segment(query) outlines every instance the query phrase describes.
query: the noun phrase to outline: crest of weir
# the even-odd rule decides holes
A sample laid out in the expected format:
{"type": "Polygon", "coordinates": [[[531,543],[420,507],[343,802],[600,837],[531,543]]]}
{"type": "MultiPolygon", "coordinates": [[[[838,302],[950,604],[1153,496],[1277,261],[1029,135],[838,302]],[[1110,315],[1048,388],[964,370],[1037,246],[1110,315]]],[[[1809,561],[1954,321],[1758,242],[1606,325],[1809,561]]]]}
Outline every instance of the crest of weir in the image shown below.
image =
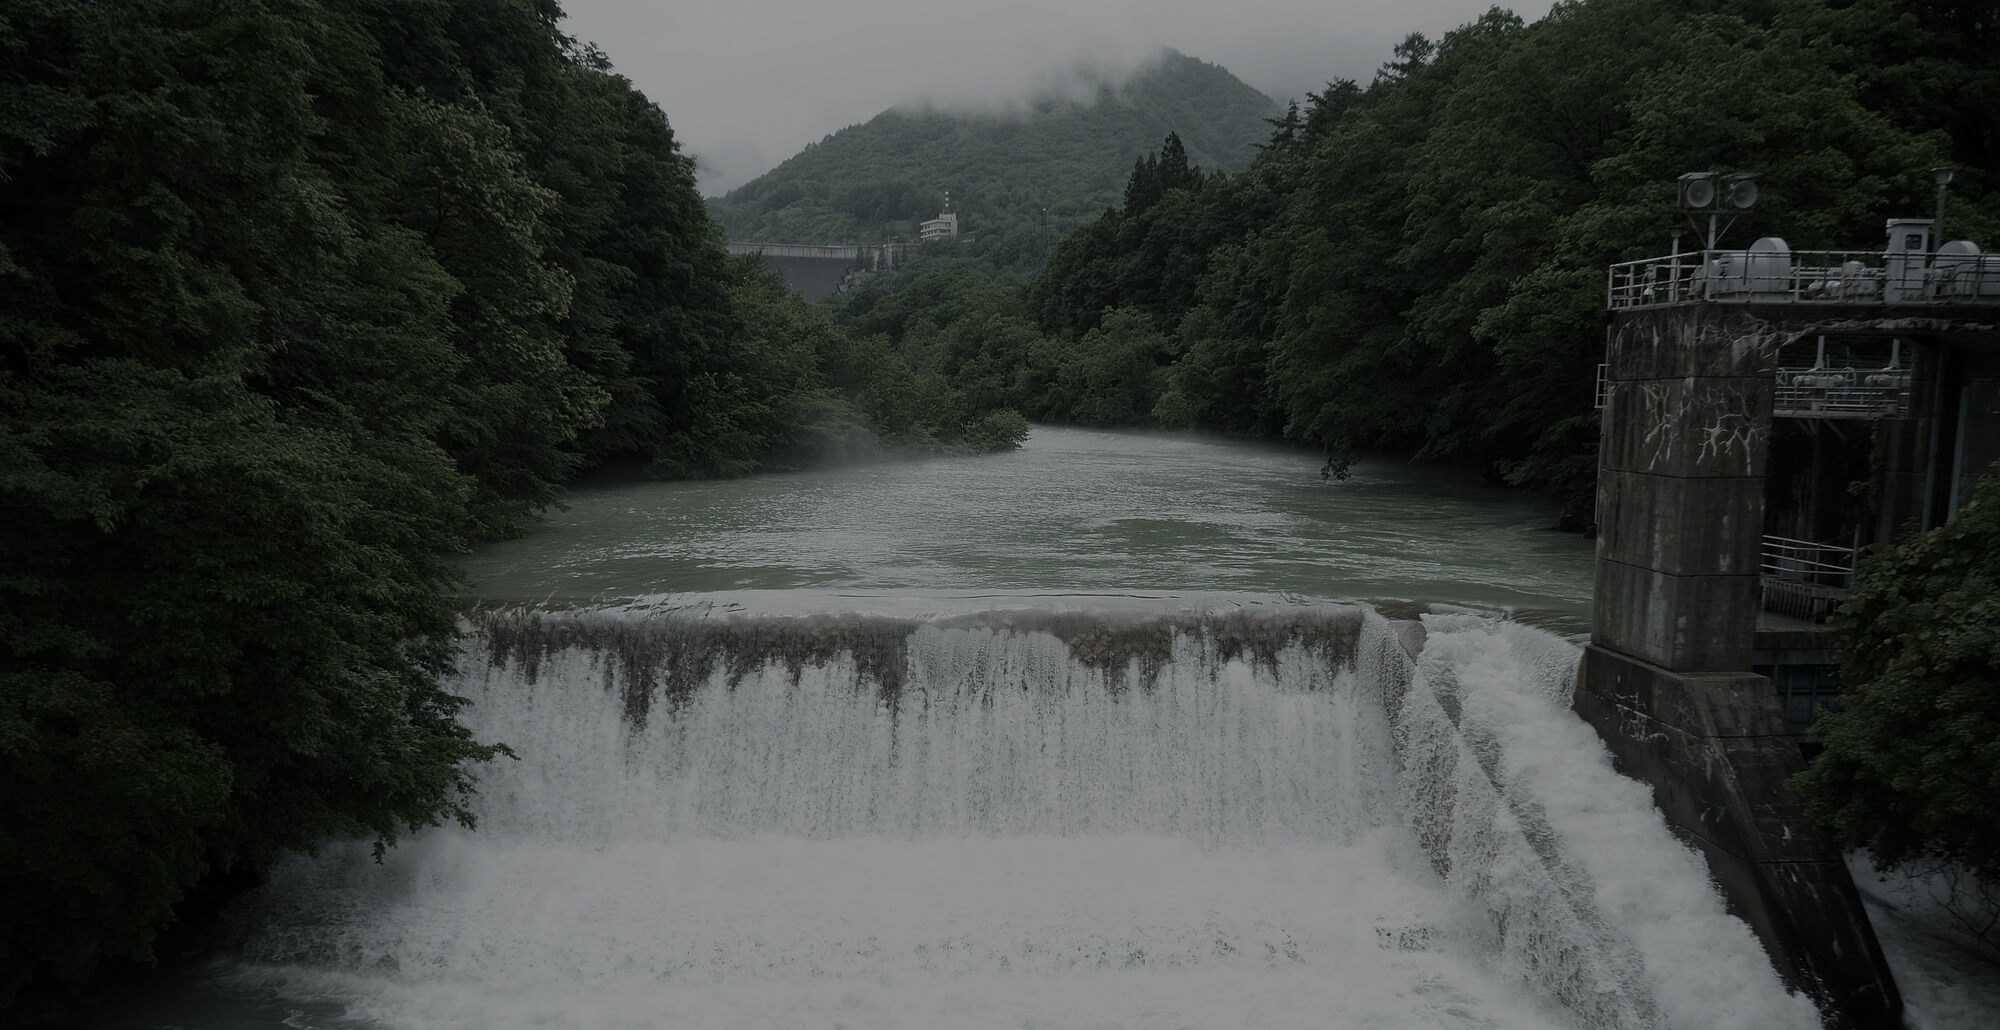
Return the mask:
{"type": "MultiPolygon", "coordinates": [[[[1170,834],[1217,846],[1350,838],[1384,824],[1405,824],[1450,892],[1485,915],[1468,946],[1588,1027],[1653,1027],[1661,1019],[1640,954],[1597,910],[1592,884],[1530,794],[1508,783],[1492,735],[1464,715],[1450,665],[1412,657],[1390,622],[1367,609],[1303,607],[1152,615],[1010,612],[927,620],[852,615],[779,618],[673,616],[651,619],[499,608],[470,616],[485,666],[474,701],[550,709],[517,725],[573,734],[558,713],[574,699],[541,697],[587,684],[618,713],[621,760],[548,773],[531,791],[486,787],[482,823],[488,833],[583,837],[892,836],[1170,834]]],[[[1575,651],[1536,669],[1551,694],[1568,691],[1575,651]]],[[[1386,930],[1385,947],[1425,947],[1427,930],[1386,930]]]]}

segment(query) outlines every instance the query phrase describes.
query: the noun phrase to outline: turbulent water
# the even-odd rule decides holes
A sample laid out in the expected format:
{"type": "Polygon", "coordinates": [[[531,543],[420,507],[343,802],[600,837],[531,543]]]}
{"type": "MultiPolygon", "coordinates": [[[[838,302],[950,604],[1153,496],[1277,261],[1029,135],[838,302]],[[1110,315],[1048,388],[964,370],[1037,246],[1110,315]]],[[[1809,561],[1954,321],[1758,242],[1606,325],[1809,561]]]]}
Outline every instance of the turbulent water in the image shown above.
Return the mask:
{"type": "Polygon", "coordinates": [[[482,659],[462,681],[476,730],[522,754],[485,772],[478,833],[430,832],[374,864],[361,844],[291,863],[239,916],[246,935],[230,981],[295,1005],[294,1024],[417,1027],[1811,1027],[1811,1006],[1783,992],[1746,927],[1725,915],[1698,859],[1669,836],[1639,785],[1612,775],[1601,745],[1565,708],[1575,648],[1539,630],[1471,617],[1432,617],[1417,661],[1387,619],[1361,608],[1274,605],[1253,612],[1096,615],[1010,612],[939,619],[658,617],[509,610],[476,617],[482,659]]]}
{"type": "Polygon", "coordinates": [[[1041,430],[1022,454],[757,480],[585,491],[541,533],[474,557],[468,658],[456,683],[472,730],[517,752],[481,770],[477,832],[448,827],[413,835],[376,864],[365,841],[290,860],[232,913],[230,943],[201,976],[106,1014],[99,1026],[455,1028],[1480,1028],[1808,1028],[1819,1024],[1809,1003],[1784,991],[1747,927],[1727,915],[1701,861],[1667,831],[1644,786],[1615,774],[1601,742],[1569,709],[1576,645],[1500,614],[1387,618],[1438,603],[1511,609],[1571,629],[1587,598],[1588,544],[1544,532],[1547,510],[1367,465],[1348,483],[1320,483],[1310,456],[1181,439],[1041,430]]]}

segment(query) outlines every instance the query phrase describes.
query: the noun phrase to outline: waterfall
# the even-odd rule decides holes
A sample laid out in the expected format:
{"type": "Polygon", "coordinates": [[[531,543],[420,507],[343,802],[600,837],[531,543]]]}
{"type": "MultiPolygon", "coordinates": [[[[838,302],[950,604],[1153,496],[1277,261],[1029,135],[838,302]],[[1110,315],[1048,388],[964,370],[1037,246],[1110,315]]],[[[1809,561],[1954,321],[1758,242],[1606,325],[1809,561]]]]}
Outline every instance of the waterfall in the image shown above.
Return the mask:
{"type": "Polygon", "coordinates": [[[243,911],[242,981],[341,1003],[351,1018],[381,1026],[1290,1026],[1687,1028],[1817,1026],[1810,1003],[1784,993],[1746,926],[1726,915],[1698,857],[1669,835],[1641,785],[1617,776],[1593,734],[1566,709],[1577,650],[1545,632],[1472,616],[1435,616],[1400,626],[1363,607],[1272,606],[1221,612],[998,612],[944,618],[656,616],[509,609],[475,613],[460,681],[474,731],[517,752],[482,771],[477,831],[430,830],[373,862],[363,842],[287,863],[243,911]]]}

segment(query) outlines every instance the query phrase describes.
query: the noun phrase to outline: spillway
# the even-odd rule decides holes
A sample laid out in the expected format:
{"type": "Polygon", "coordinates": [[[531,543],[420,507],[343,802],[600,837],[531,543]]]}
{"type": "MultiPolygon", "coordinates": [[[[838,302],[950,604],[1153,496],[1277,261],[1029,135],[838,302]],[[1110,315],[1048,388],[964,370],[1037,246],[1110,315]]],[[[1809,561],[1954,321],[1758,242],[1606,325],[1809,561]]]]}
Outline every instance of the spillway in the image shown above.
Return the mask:
{"type": "Polygon", "coordinates": [[[1809,1001],[1784,991],[1747,927],[1726,914],[1699,858],[1669,834],[1642,785],[1616,775],[1597,737],[1567,710],[1577,651],[1568,641],[1512,622],[1455,614],[1397,623],[1364,606],[1270,604],[1222,611],[1004,611],[929,617],[660,615],[509,608],[474,613],[459,692],[474,732],[515,750],[482,770],[476,832],[444,827],[413,836],[376,863],[362,841],[287,862],[240,910],[241,944],[229,982],[298,1001],[333,1025],[392,1027],[980,1027],[1809,1028],[1820,1022],[1809,1001]]]}

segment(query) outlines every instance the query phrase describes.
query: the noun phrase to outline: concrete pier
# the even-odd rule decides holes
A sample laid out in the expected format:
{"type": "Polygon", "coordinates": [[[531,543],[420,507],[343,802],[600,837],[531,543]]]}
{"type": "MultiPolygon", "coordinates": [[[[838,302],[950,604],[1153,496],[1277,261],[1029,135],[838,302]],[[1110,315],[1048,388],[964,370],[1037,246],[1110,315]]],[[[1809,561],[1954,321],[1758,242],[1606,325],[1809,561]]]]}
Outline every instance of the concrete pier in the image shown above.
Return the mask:
{"type": "Polygon", "coordinates": [[[1779,347],[1808,329],[1737,307],[1684,304],[1617,313],[1607,358],[1609,386],[1602,427],[1598,506],[1599,525],[1593,629],[1573,705],[1609,744],[1622,770],[1652,784],[1656,801],[1678,833],[1702,850],[1733,911],[1753,926],[1788,983],[1813,995],[1835,1025],[1881,1030],[1901,1027],[1901,1000],[1837,847],[1815,827],[1783,784],[1804,765],[1770,682],[1752,672],[1775,364],[1779,347]]]}

